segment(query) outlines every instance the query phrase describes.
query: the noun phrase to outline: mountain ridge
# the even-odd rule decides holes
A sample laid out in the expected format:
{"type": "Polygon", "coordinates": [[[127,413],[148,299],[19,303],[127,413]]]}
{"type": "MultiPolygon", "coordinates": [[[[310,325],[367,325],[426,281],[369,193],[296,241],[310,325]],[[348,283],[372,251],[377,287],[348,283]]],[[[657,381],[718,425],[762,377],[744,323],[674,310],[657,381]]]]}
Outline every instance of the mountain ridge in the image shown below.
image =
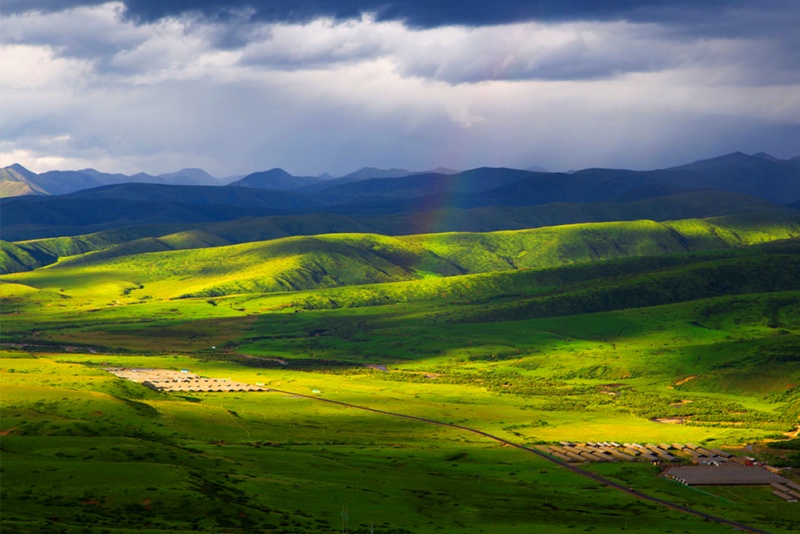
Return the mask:
{"type": "MultiPolygon", "coordinates": [[[[535,167],[524,170],[498,167],[507,171],[526,172],[568,181],[567,177],[586,175],[648,176],[650,180],[686,190],[694,188],[692,181],[701,180],[700,188],[726,188],[779,201],[784,198],[781,190],[771,197],[767,188],[745,182],[756,177],[769,181],[768,185],[773,188],[791,189],[792,201],[800,200],[800,188],[797,184],[800,170],[800,156],[782,160],[763,152],[750,155],[739,152],[727,154],[677,166],[647,171],[634,171],[622,169],[589,168],[565,173],[551,172],[535,167]]],[[[329,175],[311,176],[294,176],[280,168],[251,173],[238,179],[232,178],[228,186],[240,186],[266,189],[291,190],[311,194],[327,191],[329,195],[346,193],[349,189],[346,184],[360,183],[370,190],[409,189],[409,185],[397,180],[407,179],[413,183],[421,184],[413,178],[421,176],[464,176],[490,168],[482,167],[463,171],[441,168],[419,172],[396,168],[386,169],[364,167],[349,174],[336,178],[329,175]],[[364,183],[376,180],[389,180],[381,186],[364,183]]],[[[155,176],[144,173],[131,175],[103,173],[94,169],[85,169],[74,171],[49,171],[38,175],[16,163],[0,170],[0,195],[11,196],[8,192],[3,192],[3,184],[9,192],[21,186],[10,186],[4,182],[19,182],[28,184],[27,194],[65,194],[106,185],[135,182],[180,185],[196,185],[219,186],[224,182],[197,168],[188,168],[155,176]]],[[[417,196],[423,196],[436,191],[419,191],[417,196]]]]}
{"type": "Polygon", "coordinates": [[[182,185],[222,185],[222,181],[212,176],[202,169],[196,168],[187,168],[176,171],[155,176],[142,172],[131,175],[105,173],[92,168],[77,170],[53,170],[40,173],[35,173],[16,163],[7,167],[0,169],[0,198],[4,198],[26,194],[61,195],[109,185],[128,183],[148,183],[182,185]],[[14,181],[27,183],[29,187],[28,192],[19,194],[7,194],[12,191],[6,184],[14,181]]]}
{"type": "Polygon", "coordinates": [[[34,196],[0,200],[0,227],[6,240],[15,241],[85,234],[134,226],[158,224],[176,224],[185,229],[204,224],[230,222],[247,217],[281,217],[294,220],[291,227],[319,233],[348,230],[363,231],[367,229],[388,234],[415,233],[429,229],[440,231],[489,231],[585,222],[654,218],[660,220],[690,217],[700,217],[747,212],[788,210],[754,197],[719,191],[698,191],[620,202],[568,203],[559,202],[529,206],[491,206],[459,207],[459,203],[449,194],[408,200],[405,204],[394,204],[394,210],[385,210],[382,204],[371,210],[362,205],[350,210],[321,205],[296,205],[294,210],[281,209],[289,198],[304,203],[308,198],[288,191],[275,192],[246,188],[181,188],[173,186],[144,185],[126,186],[102,188],[60,197],[34,196]],[[121,188],[127,194],[131,188],[140,190],[139,196],[120,199],[114,197],[121,188]],[[157,202],[147,200],[154,195],[142,194],[142,190],[159,192],[157,202]],[[305,218],[315,223],[310,227],[304,223],[305,218]],[[328,214],[319,222],[319,213],[328,214]]]}
{"type": "MultiPolygon", "coordinates": [[[[514,169],[482,167],[452,174],[428,173],[345,182],[315,178],[311,188],[279,189],[138,183],[117,183],[60,195],[33,194],[0,199],[0,226],[4,239],[13,241],[67,235],[77,235],[130,226],[158,224],[205,224],[247,217],[281,216],[331,213],[360,220],[393,217],[406,229],[413,214],[455,213],[441,210],[471,210],[485,207],[483,220],[491,226],[491,219],[510,221],[502,209],[544,206],[536,218],[526,214],[520,219],[534,225],[579,222],[604,221],[616,215],[626,221],[634,211],[627,204],[652,200],[648,207],[662,218],[709,215],[710,206],[692,208],[675,200],[679,195],[703,191],[718,191],[696,194],[696,198],[726,195],[723,205],[732,209],[737,194],[744,210],[752,210],[756,199],[795,208],[800,204],[800,165],[762,155],[731,154],[665,170],[641,171],[593,168],[569,173],[544,173],[514,169]],[[665,215],[665,209],[676,209],[672,217],[665,215]],[[562,209],[567,216],[559,218],[557,209],[562,209]]],[[[8,179],[2,184],[16,191],[36,193],[43,176],[54,178],[74,171],[54,171],[37,176],[18,165],[1,170],[8,179]]],[[[276,179],[292,181],[296,178],[280,168],[266,172],[276,179]]],[[[90,181],[103,173],[86,169],[77,179],[90,181]]],[[[476,220],[477,212],[465,213],[468,224],[476,220]]],[[[124,180],[124,174],[105,179],[124,180]]],[[[762,205],[763,210],[773,210],[775,206],[762,205]]],[[[199,178],[202,170],[189,172],[199,178]]],[[[149,175],[138,175],[138,179],[147,180],[149,175]]],[[[361,230],[360,222],[354,228],[361,230]]]]}
{"type": "MultiPolygon", "coordinates": [[[[501,271],[548,268],[623,258],[730,249],[794,238],[800,235],[800,216],[780,218],[755,214],[749,215],[659,222],[644,220],[625,222],[589,223],[486,233],[457,232],[398,236],[394,237],[371,233],[345,233],[290,237],[230,245],[211,233],[187,233],[136,240],[103,250],[70,256],[40,272],[31,279],[60,280],[61,273],[82,269],[84,276],[107,280],[111,275],[159,289],[170,299],[187,295],[203,297],[243,293],[287,291],[421,279],[427,276],[451,276],[501,271]],[[183,281],[175,285],[176,276],[183,281]]],[[[9,251],[25,260],[36,255],[13,243],[9,251]]]]}

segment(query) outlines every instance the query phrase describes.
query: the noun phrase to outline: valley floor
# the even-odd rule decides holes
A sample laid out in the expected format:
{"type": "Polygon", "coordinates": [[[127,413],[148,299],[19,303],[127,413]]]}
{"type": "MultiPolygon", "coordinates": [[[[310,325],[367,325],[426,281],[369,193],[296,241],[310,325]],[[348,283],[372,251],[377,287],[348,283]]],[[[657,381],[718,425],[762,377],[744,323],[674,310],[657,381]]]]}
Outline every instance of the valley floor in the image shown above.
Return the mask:
{"type": "MultiPolygon", "coordinates": [[[[770,218],[736,219],[749,233],[738,233],[711,222],[685,221],[671,225],[705,244],[721,231],[728,240],[772,243],[647,257],[637,251],[643,236],[668,234],[665,242],[648,238],[646,251],[674,245],[675,235],[662,224],[613,225],[606,235],[595,224],[559,229],[560,245],[544,256],[548,267],[537,267],[527,253],[549,239],[546,232],[393,237],[348,234],[163,252],[110,248],[69,255],[50,266],[1,277],[2,344],[0,350],[3,532],[127,533],[131,532],[324,533],[348,532],[393,534],[564,533],[723,533],[732,528],[707,516],[776,534],[794,532],[800,507],[773,495],[769,486],[690,488],[661,475],[662,465],[632,462],[567,465],[540,450],[563,442],[692,444],[797,469],[800,459],[800,243],[782,240],[793,225],[769,231],[770,218]],[[212,391],[192,386],[169,392],[109,374],[107,368],[153,368],[210,381],[212,391]],[[615,260],[595,261],[592,250],[600,240],[615,260]],[[580,262],[564,265],[564,252],[577,242],[580,262]]],[[[75,241],[56,238],[46,247],[77,246],[75,241]]]]}

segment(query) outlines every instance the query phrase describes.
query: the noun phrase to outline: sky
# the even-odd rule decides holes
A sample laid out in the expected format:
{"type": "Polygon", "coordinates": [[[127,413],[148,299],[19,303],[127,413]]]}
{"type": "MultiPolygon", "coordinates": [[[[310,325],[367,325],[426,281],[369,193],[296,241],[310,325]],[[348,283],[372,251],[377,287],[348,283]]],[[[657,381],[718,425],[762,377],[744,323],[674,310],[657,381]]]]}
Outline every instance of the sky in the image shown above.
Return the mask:
{"type": "Polygon", "coordinates": [[[0,167],[18,163],[36,172],[92,167],[105,172],[160,174],[197,166],[221,178],[280,167],[295,175],[343,175],[364,166],[411,169],[539,166],[554,171],[595,167],[646,169],[666,167],[736,151],[767,152],[782,159],[800,155],[800,3],[796,0],[462,0],[0,0],[0,167]]]}

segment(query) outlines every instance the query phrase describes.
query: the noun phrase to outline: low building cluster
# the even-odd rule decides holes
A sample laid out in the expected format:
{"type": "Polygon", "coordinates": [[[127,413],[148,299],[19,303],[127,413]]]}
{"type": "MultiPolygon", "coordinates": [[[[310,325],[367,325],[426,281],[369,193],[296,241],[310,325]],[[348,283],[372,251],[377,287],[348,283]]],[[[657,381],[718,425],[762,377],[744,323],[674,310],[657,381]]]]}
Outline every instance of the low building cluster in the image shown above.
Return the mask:
{"type": "Polygon", "coordinates": [[[728,461],[733,458],[732,454],[716,449],[708,449],[692,444],[649,444],[606,442],[591,442],[580,444],[569,442],[560,442],[560,446],[548,446],[545,451],[562,460],[570,462],[583,462],[600,461],[605,462],[628,461],[644,461],[656,463],[665,462],[679,462],[688,456],[696,463],[713,463],[717,464],[728,461]]]}
{"type": "Polygon", "coordinates": [[[145,368],[120,368],[106,368],[105,370],[119,377],[133,381],[160,392],[257,392],[270,391],[266,387],[237,382],[226,379],[218,379],[202,377],[186,370],[177,371],[172,370],[145,368]]]}
{"type": "Polygon", "coordinates": [[[585,462],[614,462],[625,461],[629,462],[644,461],[656,464],[685,462],[689,461],[694,465],[674,466],[667,469],[663,474],[685,485],[770,485],[773,489],[773,494],[789,502],[800,502],[800,485],[780,475],[781,469],[758,463],[753,458],[736,456],[731,453],[715,448],[707,448],[690,443],[686,444],[673,443],[649,444],[606,442],[576,443],[563,441],[558,445],[538,447],[543,451],[563,461],[572,463],[585,462]]]}
{"type": "Polygon", "coordinates": [[[789,502],[798,502],[800,499],[800,484],[784,479],[784,481],[771,483],[771,487],[775,488],[771,491],[775,495],[789,502]]]}

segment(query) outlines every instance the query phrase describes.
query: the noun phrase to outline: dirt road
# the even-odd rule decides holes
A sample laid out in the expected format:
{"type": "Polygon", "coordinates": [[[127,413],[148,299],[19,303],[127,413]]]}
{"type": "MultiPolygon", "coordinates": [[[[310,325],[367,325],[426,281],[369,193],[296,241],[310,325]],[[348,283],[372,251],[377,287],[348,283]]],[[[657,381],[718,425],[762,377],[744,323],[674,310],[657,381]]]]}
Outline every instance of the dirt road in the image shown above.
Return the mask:
{"type": "Polygon", "coordinates": [[[652,502],[671,509],[729,526],[738,530],[758,534],[772,534],[767,531],[722,518],[643,493],[594,473],[588,472],[536,449],[525,446],[488,433],[481,430],[465,426],[427,418],[382,410],[304,394],[269,388],[269,391],[310,399],[315,401],[333,404],[348,408],[357,409],[389,416],[414,420],[429,424],[449,427],[476,434],[486,438],[536,455],[552,463],[611,488],[622,492],[644,501],[652,502]]]}

